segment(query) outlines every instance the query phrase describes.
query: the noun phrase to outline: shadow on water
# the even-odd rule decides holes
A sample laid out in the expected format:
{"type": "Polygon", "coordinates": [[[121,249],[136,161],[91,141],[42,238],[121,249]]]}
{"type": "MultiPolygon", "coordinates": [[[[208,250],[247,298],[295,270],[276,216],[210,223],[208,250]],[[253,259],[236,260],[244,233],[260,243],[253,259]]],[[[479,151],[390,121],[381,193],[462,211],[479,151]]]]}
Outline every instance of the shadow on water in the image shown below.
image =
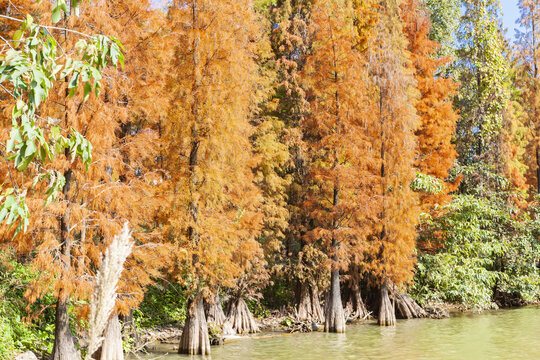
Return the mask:
{"type": "MultiPolygon", "coordinates": [[[[371,323],[349,325],[345,334],[308,333],[285,336],[242,339],[219,347],[212,347],[212,357],[192,357],[196,359],[229,360],[243,359],[262,360],[273,359],[277,360],[362,359],[397,359],[410,360],[433,359],[465,360],[498,359],[540,359],[540,307],[526,307],[522,308],[473,314],[460,314],[449,319],[435,320],[429,319],[399,320],[396,327],[379,327],[371,323]]],[[[178,360],[189,358],[175,353],[174,345],[159,345],[149,354],[140,357],[143,359],[178,360]]]]}

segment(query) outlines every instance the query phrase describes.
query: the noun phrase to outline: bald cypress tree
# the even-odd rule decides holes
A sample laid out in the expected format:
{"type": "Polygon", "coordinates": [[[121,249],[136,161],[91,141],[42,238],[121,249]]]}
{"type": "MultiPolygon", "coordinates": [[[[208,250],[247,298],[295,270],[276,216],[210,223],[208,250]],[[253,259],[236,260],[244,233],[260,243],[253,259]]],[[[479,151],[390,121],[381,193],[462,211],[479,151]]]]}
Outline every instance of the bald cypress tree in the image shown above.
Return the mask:
{"type": "Polygon", "coordinates": [[[176,1],[169,10],[169,25],[173,30],[170,38],[175,45],[169,86],[172,96],[164,130],[166,143],[166,166],[171,175],[168,191],[170,206],[164,215],[168,220],[166,225],[168,239],[188,251],[188,258],[180,261],[185,264],[177,271],[178,281],[191,280],[186,284],[189,297],[186,320],[178,352],[192,354],[208,354],[210,350],[207,325],[202,300],[214,292],[216,286],[232,287],[244,268],[235,258],[245,242],[250,242],[259,235],[261,228],[259,209],[260,194],[253,182],[253,168],[255,164],[250,140],[253,130],[249,120],[258,100],[257,84],[259,75],[255,59],[260,29],[256,14],[249,1],[239,0],[224,2],[216,0],[193,0],[188,2],[176,1]]]}
{"type": "Polygon", "coordinates": [[[362,226],[365,219],[364,212],[367,206],[367,198],[363,191],[369,185],[368,165],[372,158],[369,144],[362,130],[371,125],[367,123],[365,113],[367,72],[365,58],[355,49],[365,41],[357,31],[355,20],[361,18],[365,7],[356,7],[353,1],[318,0],[314,3],[312,13],[314,40],[312,54],[308,57],[304,76],[309,88],[311,109],[303,124],[310,157],[309,188],[306,204],[313,227],[305,236],[309,242],[320,242],[330,258],[331,276],[329,293],[325,316],[325,330],[329,332],[345,332],[345,320],[340,288],[340,271],[347,269],[352,258],[350,252],[361,248],[365,238],[362,226]]]}
{"type": "Polygon", "coordinates": [[[408,66],[409,56],[400,18],[399,1],[378,2],[378,20],[368,46],[370,90],[373,95],[370,110],[372,126],[368,130],[375,160],[369,169],[376,184],[372,189],[371,195],[376,207],[370,223],[372,232],[368,255],[370,260],[367,266],[372,275],[377,281],[380,293],[378,323],[384,326],[395,324],[395,313],[388,294],[393,284],[400,284],[410,279],[412,275],[416,234],[415,227],[418,215],[418,196],[409,188],[414,175],[414,166],[417,148],[415,133],[419,121],[413,104],[417,97],[413,75],[408,66]]]}

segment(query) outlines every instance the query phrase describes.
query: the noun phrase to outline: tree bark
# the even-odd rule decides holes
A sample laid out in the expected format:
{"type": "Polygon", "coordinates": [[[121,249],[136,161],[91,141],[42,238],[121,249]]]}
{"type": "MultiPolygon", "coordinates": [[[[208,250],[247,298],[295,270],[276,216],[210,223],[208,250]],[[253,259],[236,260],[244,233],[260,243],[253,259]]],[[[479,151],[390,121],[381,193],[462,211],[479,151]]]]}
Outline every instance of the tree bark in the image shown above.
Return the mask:
{"type": "Polygon", "coordinates": [[[236,334],[230,322],[227,318],[223,310],[221,300],[218,292],[216,292],[213,301],[204,301],[205,313],[208,324],[214,324],[219,326],[222,331],[222,335],[231,335],[236,334]]]}
{"type": "Polygon", "coordinates": [[[359,319],[365,319],[369,313],[362,298],[359,283],[358,278],[354,273],[351,273],[351,278],[349,282],[349,288],[346,296],[345,309],[346,314],[348,319],[354,320],[359,319]]]}
{"type": "Polygon", "coordinates": [[[298,314],[299,320],[311,320],[315,322],[320,323],[324,322],[324,312],[322,307],[320,303],[320,299],[318,290],[317,286],[306,284],[308,283],[300,283],[300,300],[298,306],[298,314]]]}
{"type": "Polygon", "coordinates": [[[251,333],[255,333],[259,331],[259,328],[254,319],[245,301],[242,297],[238,297],[235,299],[231,299],[228,304],[227,311],[227,317],[234,331],[239,334],[251,333]]]}
{"type": "Polygon", "coordinates": [[[136,326],[133,315],[133,311],[131,311],[126,315],[119,315],[122,322],[122,334],[123,338],[126,343],[130,342],[132,347],[137,351],[142,345],[141,335],[137,331],[136,326]]]}
{"type": "Polygon", "coordinates": [[[344,312],[341,299],[340,288],[340,282],[339,269],[334,265],[331,274],[331,288],[326,307],[325,322],[325,332],[344,333],[345,331],[345,319],[344,312]]]}
{"type": "MultiPolygon", "coordinates": [[[[330,332],[341,333],[345,332],[345,321],[344,312],[341,299],[340,284],[340,277],[338,265],[338,243],[335,237],[333,235],[331,244],[332,254],[331,287],[327,306],[326,304],[325,323],[325,331],[330,332]]],[[[339,188],[335,183],[333,194],[333,205],[335,209],[339,203],[339,188]]],[[[333,224],[333,228],[335,228],[336,224],[333,224]]]]}
{"type": "Polygon", "coordinates": [[[396,288],[394,291],[394,295],[396,310],[396,317],[403,319],[422,318],[427,317],[427,312],[407,294],[399,292],[396,288]]]}
{"type": "Polygon", "coordinates": [[[122,337],[121,326],[119,320],[118,315],[113,315],[109,320],[103,335],[104,337],[99,353],[98,360],[124,360],[123,346],[122,337]]]}
{"type": "Polygon", "coordinates": [[[205,300],[204,302],[205,312],[207,323],[214,323],[221,326],[225,323],[226,317],[224,312],[222,306],[220,298],[219,293],[216,293],[213,299],[209,301],[205,300]]]}
{"type": "Polygon", "coordinates": [[[195,355],[210,355],[210,344],[207,324],[204,309],[203,301],[201,296],[196,296],[194,299],[190,300],[187,306],[187,315],[183,331],[181,337],[178,352],[182,354],[195,355]]]}
{"type": "Polygon", "coordinates": [[[380,304],[379,309],[378,324],[381,326],[394,326],[396,322],[395,312],[394,307],[389,298],[388,292],[388,281],[384,280],[380,288],[380,304]]]}
{"type": "MultiPolygon", "coordinates": [[[[52,360],[72,360],[79,359],[80,355],[75,346],[75,341],[71,331],[69,320],[68,299],[63,289],[61,289],[56,305],[55,326],[55,336],[52,356],[52,360]]],[[[69,169],[64,172],[65,183],[62,189],[64,200],[68,202],[68,206],[64,214],[60,219],[60,237],[62,242],[61,251],[64,261],[64,270],[66,274],[69,273],[71,266],[71,239],[69,233],[69,227],[70,211],[68,193],[70,189],[70,184],[73,170],[69,169]]]]}
{"type": "Polygon", "coordinates": [[[56,306],[55,331],[55,337],[52,355],[52,360],[73,360],[80,359],[80,355],[75,346],[75,342],[70,328],[69,319],[68,304],[66,300],[58,299],[56,306]]]}

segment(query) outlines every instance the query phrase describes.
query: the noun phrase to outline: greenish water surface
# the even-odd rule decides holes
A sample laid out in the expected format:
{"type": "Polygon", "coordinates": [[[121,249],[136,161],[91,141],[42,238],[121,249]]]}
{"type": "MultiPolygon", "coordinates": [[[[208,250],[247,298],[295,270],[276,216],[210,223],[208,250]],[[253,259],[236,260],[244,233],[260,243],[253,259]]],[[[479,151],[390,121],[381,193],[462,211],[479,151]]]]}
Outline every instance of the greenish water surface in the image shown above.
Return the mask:
{"type": "MultiPolygon", "coordinates": [[[[437,320],[429,319],[399,320],[396,327],[382,328],[370,323],[348,325],[346,334],[308,333],[274,337],[246,338],[217,347],[212,347],[212,355],[208,357],[193,357],[197,359],[227,360],[238,359],[314,360],[325,359],[415,359],[458,359],[462,360],[499,359],[540,359],[540,307],[532,307],[488,312],[477,314],[460,314],[447,319],[437,320]]],[[[151,353],[142,357],[143,359],[180,360],[189,357],[176,354],[172,345],[158,345],[151,353]]]]}

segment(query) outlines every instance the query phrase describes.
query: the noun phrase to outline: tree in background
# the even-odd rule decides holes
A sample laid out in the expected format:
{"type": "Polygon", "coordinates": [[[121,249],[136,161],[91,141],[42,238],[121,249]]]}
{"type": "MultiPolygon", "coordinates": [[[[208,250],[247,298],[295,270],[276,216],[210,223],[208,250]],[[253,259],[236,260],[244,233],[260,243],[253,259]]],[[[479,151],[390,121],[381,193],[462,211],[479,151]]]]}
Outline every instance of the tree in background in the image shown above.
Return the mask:
{"type": "Polygon", "coordinates": [[[508,62],[504,55],[504,44],[499,17],[500,5],[499,0],[466,0],[464,4],[465,10],[458,33],[459,47],[457,51],[458,57],[457,69],[461,86],[455,103],[461,112],[457,127],[457,149],[461,164],[468,165],[480,163],[493,167],[495,172],[504,173],[501,153],[501,139],[498,135],[503,121],[503,111],[507,105],[509,98],[508,62]]]}
{"type": "Polygon", "coordinates": [[[540,5],[537,1],[529,0],[520,0],[519,4],[521,15],[519,22],[524,31],[517,34],[517,42],[514,56],[516,61],[516,84],[520,92],[518,100],[523,110],[525,119],[523,121],[528,129],[529,138],[528,145],[525,152],[525,162],[529,169],[526,174],[527,182],[531,188],[536,194],[540,193],[540,138],[539,103],[540,99],[538,94],[539,80],[539,74],[538,67],[540,59],[539,45],[540,37],[540,5]]]}
{"type": "MultiPolygon", "coordinates": [[[[40,26],[33,25],[29,17],[23,25],[23,30],[12,35],[24,45],[31,38],[35,47],[22,47],[42,66],[23,79],[33,79],[28,97],[30,108],[21,108],[22,131],[15,137],[11,134],[13,145],[7,147],[25,153],[26,159],[16,160],[16,166],[27,174],[50,179],[49,188],[38,183],[36,187],[31,186],[32,178],[23,176],[17,178],[17,187],[30,189],[27,196],[35,215],[27,223],[27,233],[19,232],[11,244],[20,253],[31,257],[34,269],[39,270],[39,277],[28,287],[26,296],[31,303],[51,291],[57,299],[55,337],[52,359],[74,359],[78,357],[70,327],[69,314],[70,300],[88,300],[93,284],[92,279],[102,250],[121,227],[121,223],[127,220],[138,222],[137,216],[145,217],[147,207],[128,206],[126,202],[135,202],[146,194],[139,189],[145,187],[150,179],[141,179],[142,169],[136,175],[131,158],[142,162],[152,155],[147,146],[143,156],[139,150],[148,140],[148,134],[124,137],[124,147],[119,147],[117,132],[129,112],[126,105],[117,102],[120,96],[125,100],[125,78],[116,78],[118,72],[105,69],[106,64],[124,63],[119,43],[100,35],[92,36],[83,34],[87,28],[109,31],[112,29],[92,20],[103,7],[92,7],[96,12],[84,11],[84,18],[67,15],[78,12],[78,0],[69,5],[57,1],[50,13],[43,8],[33,8],[22,3],[9,7],[16,19],[31,11],[38,16],[42,24],[61,22],[67,30],[59,31],[55,29],[39,32],[40,26]],[[34,126],[35,118],[48,131],[46,140],[35,135],[43,136],[43,132],[32,130],[28,125],[34,126]],[[47,157],[52,158],[53,150],[57,155],[55,161],[46,168],[47,157]],[[43,207],[57,195],[62,200],[43,207]],[[57,41],[62,56],[55,60],[57,41]],[[101,89],[103,98],[89,97],[91,91],[100,96],[101,89]],[[51,101],[40,102],[48,94],[51,101]],[[47,74],[48,66],[53,66],[53,72],[47,74]],[[39,106],[39,116],[33,116],[39,106]],[[47,139],[52,143],[47,149],[47,139]],[[89,167],[90,161],[97,165],[89,167]],[[61,65],[56,68],[55,61],[61,65]]],[[[26,63],[7,60],[8,67],[2,70],[3,75],[10,72],[10,66],[17,70],[26,63]]],[[[8,77],[13,84],[13,95],[20,94],[21,84],[8,77]]],[[[81,312],[85,308],[75,307],[81,312]]]]}
{"type": "Polygon", "coordinates": [[[167,122],[164,128],[166,142],[165,163],[170,175],[168,196],[170,203],[165,210],[167,237],[187,250],[187,260],[179,253],[178,281],[185,282],[190,299],[187,305],[187,317],[178,352],[192,354],[206,354],[210,353],[208,332],[203,305],[203,297],[210,297],[216,286],[232,287],[242,271],[242,265],[234,262],[234,255],[242,243],[259,236],[261,228],[261,217],[259,211],[260,193],[253,183],[252,169],[255,164],[250,139],[253,130],[249,120],[259,99],[257,88],[259,77],[256,60],[257,42],[261,34],[259,23],[255,12],[248,1],[238,0],[225,3],[213,0],[194,0],[187,2],[175,2],[168,12],[171,42],[175,44],[169,88],[172,94],[167,122]]]}
{"type": "Polygon", "coordinates": [[[431,26],[429,32],[429,38],[441,45],[437,52],[442,56],[453,56],[455,52],[456,44],[455,34],[459,26],[459,20],[462,14],[461,10],[462,0],[424,0],[423,5],[429,10],[429,14],[431,26]]]}
{"type": "MultiPolygon", "coordinates": [[[[402,17],[404,25],[404,30],[408,40],[408,49],[410,53],[416,81],[416,86],[421,95],[415,103],[415,107],[420,118],[420,124],[415,134],[418,139],[418,156],[415,166],[420,172],[434,177],[442,182],[446,180],[457,156],[455,146],[452,142],[458,115],[454,109],[451,98],[455,93],[457,86],[452,78],[447,78],[438,74],[438,70],[449,63],[450,59],[446,57],[436,57],[437,50],[440,46],[435,42],[429,39],[430,28],[430,20],[426,9],[419,0],[407,0],[402,5],[402,17]]],[[[452,184],[447,184],[443,192],[438,194],[429,194],[421,196],[422,205],[427,206],[444,203],[449,201],[448,193],[453,190],[452,184]]]]}
{"type": "Polygon", "coordinates": [[[281,138],[288,151],[288,160],[281,171],[281,176],[289,181],[285,192],[289,219],[282,245],[282,264],[278,275],[288,279],[288,286],[296,292],[296,300],[298,307],[298,316],[302,319],[311,319],[322,322],[324,317],[319,298],[320,276],[324,271],[320,265],[324,255],[316,245],[305,241],[304,236],[309,227],[306,213],[302,206],[306,195],[306,177],[309,166],[309,160],[306,154],[306,146],[301,124],[309,110],[309,104],[306,97],[306,85],[302,80],[301,73],[305,68],[306,56],[310,53],[312,39],[310,32],[312,0],[280,0],[269,6],[267,11],[271,26],[270,39],[276,75],[273,98],[267,106],[269,114],[283,123],[281,138]]]}

